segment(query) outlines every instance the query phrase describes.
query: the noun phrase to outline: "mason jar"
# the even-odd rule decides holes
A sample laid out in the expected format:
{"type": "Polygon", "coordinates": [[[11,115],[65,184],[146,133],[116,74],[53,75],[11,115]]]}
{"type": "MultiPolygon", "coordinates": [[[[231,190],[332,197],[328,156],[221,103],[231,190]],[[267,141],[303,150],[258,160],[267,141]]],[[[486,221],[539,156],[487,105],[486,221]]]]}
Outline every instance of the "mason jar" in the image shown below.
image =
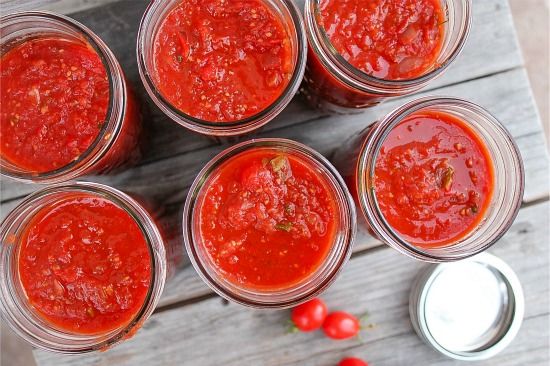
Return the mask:
{"type": "MultiPolygon", "coordinates": [[[[9,213],[0,226],[0,309],[3,319],[17,334],[34,347],[58,353],[77,354],[105,350],[133,336],[151,315],[160,298],[165,283],[167,270],[171,265],[167,261],[163,239],[152,216],[135,199],[124,193],[108,186],[94,183],[79,182],[53,185],[31,194],[9,213]],[[61,326],[42,314],[33,303],[22,280],[24,270],[21,264],[23,246],[29,244],[25,239],[32,228],[36,228],[36,223],[52,213],[47,208],[59,209],[67,204],[68,200],[81,197],[88,199],[99,199],[109,203],[126,214],[129,220],[133,220],[144,240],[150,263],[150,279],[144,300],[128,322],[118,324],[94,331],[79,332],[61,326]]],[[[46,259],[51,267],[42,271],[53,272],[57,282],[54,281],[53,290],[67,291],[71,285],[74,292],[81,286],[85,286],[91,298],[106,296],[107,290],[102,290],[104,295],[94,290],[96,286],[71,282],[62,283],[64,276],[71,276],[64,266],[77,259],[74,254],[67,253],[60,256],[49,253],[46,257],[37,255],[34,260],[46,259]]],[[[111,235],[108,243],[103,246],[104,251],[96,251],[84,261],[91,262],[100,253],[110,253],[108,258],[103,257],[98,263],[108,263],[116,269],[120,260],[118,252],[109,250],[120,239],[111,235]]],[[[82,230],[100,233],[102,229],[101,225],[88,224],[82,230]]],[[[64,222],[73,222],[79,218],[66,211],[63,218],[64,222]]],[[[99,267],[98,273],[84,273],[100,281],[102,271],[99,267]]],[[[80,210],[84,223],[90,217],[85,208],[80,210]]],[[[113,276],[122,276],[123,269],[118,270],[113,276]]],[[[121,293],[119,301],[125,301],[125,295],[121,293]]],[[[32,277],[37,282],[42,274],[32,277]]],[[[65,303],[70,304],[73,300],[67,298],[65,303]]],[[[69,235],[68,229],[61,235],[69,235]]],[[[41,285],[44,292],[48,293],[46,288],[41,285]]],[[[98,311],[92,308],[91,314],[98,311]]]]}
{"type": "Polygon", "coordinates": [[[434,79],[444,73],[460,53],[464,46],[470,29],[472,14],[472,0],[440,0],[447,18],[442,26],[444,30],[442,44],[434,64],[420,75],[414,78],[393,80],[374,77],[356,68],[342,57],[331,43],[329,37],[320,23],[320,8],[321,0],[306,0],[304,15],[309,47],[308,52],[308,60],[304,80],[304,87],[302,91],[308,101],[319,108],[338,113],[352,113],[378,104],[390,98],[413,93],[424,87],[434,79]]]}
{"type": "MultiPolygon", "coordinates": [[[[356,231],[355,205],[344,183],[335,168],[320,154],[307,146],[291,140],[275,138],[249,140],[231,147],[221,152],[208,163],[197,176],[189,191],[184,207],[183,218],[184,240],[188,255],[195,269],[208,286],[222,297],[246,306],[257,308],[286,308],[294,306],[320,294],[332,283],[350,256],[356,231]],[[201,228],[201,214],[203,205],[210,200],[217,200],[210,189],[214,187],[213,182],[221,173],[241,174],[239,169],[227,166],[240,157],[257,152],[272,154],[281,154],[298,159],[312,174],[316,174],[334,200],[330,201],[334,208],[334,214],[331,221],[335,222],[332,236],[328,238],[328,248],[325,256],[320,260],[319,264],[302,278],[287,285],[275,287],[252,287],[235,280],[231,280],[226,272],[220,268],[206,247],[211,245],[204,237],[201,228]]],[[[268,258],[276,262],[283,260],[287,248],[280,251],[270,246],[268,258]]],[[[259,211],[272,212],[273,207],[269,208],[270,200],[266,198],[265,202],[259,203],[259,211]]],[[[289,223],[287,227],[282,227],[280,232],[283,236],[292,230],[289,223]]],[[[291,211],[298,212],[299,208],[292,207],[290,203],[285,201],[285,213],[288,205],[291,211]]],[[[254,254],[244,251],[242,259],[254,257],[254,254]]],[[[314,197],[302,199],[302,205],[307,205],[314,197]]],[[[257,223],[262,233],[267,232],[263,224],[257,223]]],[[[272,197],[271,202],[283,202],[281,197],[277,198],[272,197]]],[[[299,269],[298,257],[294,257],[294,266],[299,269]]],[[[321,246],[311,237],[308,243],[321,246]]],[[[235,220],[245,220],[244,216],[235,215],[235,220]]],[[[212,222],[219,226],[221,221],[219,217],[212,222]]],[[[251,207],[249,203],[243,202],[241,208],[251,207]]],[[[258,275],[264,275],[260,264],[258,275]]],[[[282,236],[279,241],[287,243],[282,236]]],[[[227,239],[230,244],[239,245],[227,239]]],[[[223,206],[223,202],[215,202],[219,205],[223,206]]],[[[219,186],[216,192],[221,193],[219,186]]]]}
{"type": "Polygon", "coordinates": [[[333,157],[333,161],[343,176],[363,216],[363,222],[372,234],[388,245],[402,253],[416,259],[431,262],[448,262],[466,258],[484,251],[495,243],[505,234],[512,224],[520,208],[524,190],[524,168],[520,153],[513,138],[503,125],[485,109],[469,101],[448,97],[424,97],[407,103],[397,108],[375,123],[353,136],[336,151],[333,157]],[[416,245],[407,240],[391,226],[381,210],[375,187],[377,161],[386,138],[393,129],[408,117],[428,112],[444,113],[459,119],[477,135],[479,139],[486,147],[489,159],[492,164],[493,190],[487,207],[479,224],[464,236],[447,244],[433,247],[416,245]]]}
{"type": "Polygon", "coordinates": [[[306,47],[307,43],[301,15],[293,0],[261,0],[280,19],[289,38],[291,51],[292,74],[288,83],[281,94],[273,103],[257,113],[239,120],[218,122],[201,119],[184,112],[175,106],[161,93],[156,80],[157,71],[154,60],[154,49],[156,40],[160,27],[170,11],[180,4],[182,0],[168,0],[166,1],[152,1],[147,8],[141,21],[137,39],[137,58],[140,75],[147,91],[153,101],[169,118],[192,131],[225,141],[229,138],[235,136],[249,134],[263,126],[276,117],[289,103],[297,91],[302,80],[306,61],[306,47]]]}
{"type": "MultiPolygon", "coordinates": [[[[75,179],[84,175],[107,173],[135,163],[141,158],[140,143],[142,135],[141,112],[133,94],[124,76],[123,70],[110,49],[96,34],[80,23],[68,17],[48,12],[30,11],[6,15],[0,18],[0,29],[2,33],[1,46],[2,59],[12,49],[30,41],[45,39],[52,39],[66,41],[76,45],[82,45],[96,52],[106,72],[109,91],[107,113],[104,121],[100,126],[97,135],[86,149],[82,151],[71,161],[65,165],[48,171],[39,171],[23,167],[0,154],[0,167],[2,175],[26,183],[41,183],[46,184],[62,182],[75,179]]],[[[77,95],[72,96],[75,100],[65,100],[58,103],[70,103],[77,100],[77,95]]],[[[48,99],[48,96],[41,96],[42,100],[48,99]]],[[[46,129],[53,127],[44,125],[46,129]]],[[[41,145],[48,142],[42,140],[41,145]]],[[[75,121],[65,121],[70,124],[75,121]]]]}

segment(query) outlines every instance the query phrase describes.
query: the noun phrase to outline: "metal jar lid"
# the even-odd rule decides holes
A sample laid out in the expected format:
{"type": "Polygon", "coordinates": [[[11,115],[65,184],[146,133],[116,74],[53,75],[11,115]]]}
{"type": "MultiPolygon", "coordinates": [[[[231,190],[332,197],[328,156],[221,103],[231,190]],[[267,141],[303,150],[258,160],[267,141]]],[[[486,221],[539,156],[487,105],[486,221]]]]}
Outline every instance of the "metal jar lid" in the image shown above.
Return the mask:
{"type": "Polygon", "coordinates": [[[457,262],[440,264],[430,266],[419,274],[414,283],[410,296],[409,309],[412,323],[418,335],[429,345],[446,356],[461,360],[480,360],[490,358],[507,347],[516,335],[522,323],[524,312],[524,296],[519,280],[511,268],[498,257],[485,253],[457,262]]]}

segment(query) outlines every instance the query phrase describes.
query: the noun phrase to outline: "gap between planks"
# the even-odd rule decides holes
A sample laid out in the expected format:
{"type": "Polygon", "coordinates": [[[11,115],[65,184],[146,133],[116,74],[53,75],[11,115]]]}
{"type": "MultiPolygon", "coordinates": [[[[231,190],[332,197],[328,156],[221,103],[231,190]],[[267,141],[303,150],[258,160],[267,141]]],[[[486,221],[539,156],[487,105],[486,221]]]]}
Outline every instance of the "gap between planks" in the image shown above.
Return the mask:
{"type": "MultiPolygon", "coordinates": [[[[438,90],[445,85],[454,85],[481,77],[511,70],[523,64],[519,50],[508,5],[505,0],[489,0],[481,2],[474,2],[474,15],[471,33],[463,53],[446,73],[427,87],[422,93],[438,90]]],[[[84,12],[74,13],[70,15],[87,24],[109,43],[126,71],[129,78],[135,85],[147,104],[152,105],[144,91],[136,69],[134,52],[128,52],[129,45],[125,38],[134,38],[142,13],[148,2],[144,0],[121,1],[84,12]],[[118,16],[123,10],[127,22],[108,21],[113,15],[118,16]],[[119,37],[123,33],[127,37],[119,37]]],[[[187,134],[153,107],[153,115],[156,125],[166,132],[155,131],[153,138],[158,146],[167,146],[167,149],[155,149],[148,155],[154,158],[150,161],[160,162],[158,155],[168,159],[172,156],[165,156],[167,152],[174,151],[177,157],[183,155],[181,146],[189,145],[193,152],[200,151],[191,147],[195,146],[201,149],[212,147],[212,143],[187,134]],[[175,144],[173,140],[178,140],[182,138],[181,143],[175,144]]],[[[269,133],[289,126],[293,120],[320,113],[312,110],[306,111],[291,104],[280,117],[266,126],[263,133],[269,133]]],[[[35,7],[39,4],[54,3],[73,5],[75,1],[61,0],[31,0],[26,3],[35,7]]],[[[104,5],[106,0],[77,0],[85,2],[104,5]]],[[[20,1],[7,1],[21,7],[26,6],[20,1]]],[[[304,5],[304,0],[297,0],[298,6],[301,10],[304,5]]],[[[309,117],[301,123],[312,122],[309,117]]],[[[16,199],[14,195],[9,194],[11,199],[16,199]]],[[[143,163],[147,165],[147,156],[143,163]]],[[[20,193],[19,198],[24,196],[20,193]]]]}
{"type": "MultiPolygon", "coordinates": [[[[154,314],[177,309],[186,306],[198,303],[213,298],[220,297],[208,287],[208,293],[196,296],[186,299],[169,303],[165,305],[160,305],[154,310],[154,314]]],[[[384,243],[379,241],[370,247],[360,248],[351,254],[350,261],[355,258],[357,258],[376,252],[386,250],[395,250],[384,243]]],[[[523,203],[521,206],[520,211],[530,207],[546,203],[550,200],[550,195],[530,202],[523,203]]],[[[362,222],[357,225],[364,225],[362,222]]],[[[222,298],[222,302],[226,300],[222,298]]]]}
{"type": "MultiPolygon", "coordinates": [[[[462,96],[473,96],[475,101],[489,101],[488,109],[498,111],[497,117],[504,117],[504,122],[512,123],[512,132],[516,135],[539,129],[538,122],[534,116],[532,102],[524,92],[528,87],[523,70],[516,70],[512,72],[458,85],[451,88],[452,94],[462,96]]],[[[325,147],[334,145],[335,136],[343,136],[361,128],[364,116],[350,116],[346,124],[334,124],[332,119],[312,125],[319,126],[323,134],[315,133],[315,141],[311,141],[310,128],[294,129],[290,128],[286,130],[287,136],[322,149],[325,154],[329,151],[325,147]]],[[[535,187],[537,192],[548,194],[548,182],[546,173],[548,169],[546,150],[541,139],[527,138],[519,141],[526,162],[527,186],[535,187]]],[[[189,181],[194,177],[186,161],[177,159],[169,162],[168,166],[171,170],[186,171],[187,177],[168,178],[168,184],[161,182],[159,187],[153,189],[162,191],[168,189],[173,193],[178,189],[176,195],[172,195],[167,199],[155,196],[155,192],[151,192],[151,188],[141,192],[143,196],[155,199],[169,211],[163,218],[173,226],[177,226],[181,220],[178,213],[184,198],[184,191],[174,185],[189,181]]],[[[193,269],[188,265],[179,270],[175,277],[168,283],[161,301],[162,306],[183,301],[183,296],[194,298],[207,294],[209,290],[195,274],[193,269]]],[[[133,172],[122,180],[109,183],[124,190],[133,191],[132,187],[128,188],[127,184],[138,181],[142,190],[145,186],[141,182],[146,176],[141,172],[133,172]]],[[[373,240],[366,236],[366,232],[359,230],[355,248],[372,246],[373,240]]],[[[196,155],[191,155],[192,159],[186,159],[191,163],[197,165],[196,155]]],[[[366,116],[373,116],[376,112],[366,112],[366,116]]],[[[7,209],[9,205],[4,205],[2,209],[7,209]]],[[[385,108],[392,108],[391,104],[385,108]]],[[[528,198],[533,198],[532,193],[528,198]]]]}
{"type": "MultiPolygon", "coordinates": [[[[156,365],[179,364],[186,361],[190,364],[261,365],[332,365],[351,350],[356,357],[364,357],[375,364],[457,365],[452,361],[430,350],[414,333],[409,323],[408,308],[408,296],[413,278],[425,264],[409,259],[389,248],[354,257],[347,265],[338,280],[322,296],[332,309],[344,309],[358,315],[369,309],[371,321],[378,325],[373,331],[364,333],[364,343],[354,340],[335,342],[327,340],[319,333],[284,336],[284,323],[288,316],[288,311],[254,311],[235,304],[225,306],[213,299],[195,304],[182,309],[153,315],[136,336],[106,353],[67,358],[38,351],[34,352],[40,365],[87,365],[121,363],[129,366],[139,362],[156,365]]],[[[548,338],[548,283],[548,228],[546,224],[549,206],[547,201],[521,210],[518,218],[508,233],[490,251],[507,261],[517,274],[524,288],[526,304],[526,315],[520,332],[512,344],[495,358],[480,363],[484,365],[513,366],[535,360],[548,361],[547,353],[541,351],[548,338]]]]}
{"type": "MultiPolygon", "coordinates": [[[[424,91],[422,91],[414,95],[400,97],[388,101],[375,109],[383,111],[366,110],[362,113],[358,114],[344,115],[323,115],[304,120],[291,125],[284,125],[259,131],[259,135],[254,137],[276,136],[280,131],[284,134],[312,123],[326,123],[332,119],[337,120],[333,123],[346,122],[338,120],[348,118],[353,119],[363,116],[369,121],[376,118],[385,115],[388,111],[402,104],[406,101],[414,99],[418,97],[435,94],[433,92],[442,91],[446,95],[456,95],[451,90],[458,89],[467,84],[480,84],[484,87],[493,77],[497,80],[508,75],[515,78],[517,74],[525,74],[524,68],[520,67],[514,67],[506,70],[472,78],[467,81],[453,83],[424,91]]],[[[151,170],[154,165],[171,160],[180,159],[187,155],[215,154],[227,146],[214,144],[201,147],[194,150],[179,153],[153,161],[148,161],[137,165],[128,169],[127,171],[140,169],[147,170],[151,170]]],[[[515,136],[516,141],[529,136],[535,137],[542,133],[542,126],[539,120],[535,117],[532,122],[534,131],[521,129],[515,136]]],[[[27,189],[36,189],[38,185],[28,185],[22,188],[22,193],[10,198],[0,200],[0,203],[5,204],[24,198],[30,193],[27,189]]],[[[93,180],[108,181],[112,178],[117,180],[117,175],[107,175],[103,176],[92,176],[83,178],[93,180]]],[[[19,184],[12,181],[8,180],[5,183],[9,185],[19,184]]],[[[190,182],[185,182],[185,185],[181,188],[186,189],[190,186],[190,182]]],[[[348,135],[354,134],[355,130],[351,130],[348,135]]],[[[517,127],[514,123],[507,127],[517,127]]],[[[296,101],[292,103],[300,103],[300,101],[296,101]]],[[[540,198],[534,195],[534,199],[540,198]]],[[[512,89],[511,92],[518,91],[512,89]]]]}

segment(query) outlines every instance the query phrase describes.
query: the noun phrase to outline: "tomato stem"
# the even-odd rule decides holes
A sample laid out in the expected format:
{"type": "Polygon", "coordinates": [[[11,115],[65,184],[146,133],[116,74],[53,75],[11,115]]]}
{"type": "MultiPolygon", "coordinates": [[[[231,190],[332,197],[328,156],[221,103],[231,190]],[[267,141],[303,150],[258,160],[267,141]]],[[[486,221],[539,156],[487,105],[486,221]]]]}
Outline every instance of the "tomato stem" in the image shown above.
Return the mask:
{"type": "Polygon", "coordinates": [[[364,313],[364,314],[359,317],[359,322],[361,323],[365,321],[369,318],[370,314],[367,312],[364,313]]]}
{"type": "Polygon", "coordinates": [[[369,317],[371,315],[367,312],[365,312],[359,319],[360,326],[360,330],[372,329],[376,327],[376,325],[372,323],[371,323],[364,325],[363,324],[369,317]]]}
{"type": "Polygon", "coordinates": [[[290,320],[288,320],[287,323],[287,329],[286,334],[291,334],[299,332],[299,330],[297,326],[290,320]]]}

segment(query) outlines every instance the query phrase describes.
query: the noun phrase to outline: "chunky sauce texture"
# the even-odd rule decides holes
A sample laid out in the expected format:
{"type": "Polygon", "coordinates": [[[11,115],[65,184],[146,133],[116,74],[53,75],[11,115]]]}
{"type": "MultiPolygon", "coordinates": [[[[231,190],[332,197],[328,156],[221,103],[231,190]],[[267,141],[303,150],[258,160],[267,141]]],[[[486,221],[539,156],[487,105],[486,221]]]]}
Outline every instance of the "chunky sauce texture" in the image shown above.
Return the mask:
{"type": "Polygon", "coordinates": [[[292,286],[312,274],[324,261],[334,242],[338,223],[338,216],[335,195],[322,175],[306,161],[298,156],[267,149],[255,149],[235,156],[221,166],[219,172],[208,183],[199,207],[200,239],[214,265],[223,276],[240,286],[259,289],[278,289],[292,286]]]}
{"type": "Polygon", "coordinates": [[[97,137],[106,119],[109,102],[109,84],[105,68],[98,54],[88,45],[74,41],[52,38],[36,38],[19,44],[2,55],[0,62],[0,98],[2,107],[0,113],[0,156],[16,166],[27,171],[41,173],[56,170],[79,158],[82,153],[87,150],[97,137]]]}
{"type": "Polygon", "coordinates": [[[477,227],[484,217],[492,197],[494,182],[493,166],[488,150],[477,134],[464,121],[445,113],[429,111],[411,115],[392,130],[383,144],[376,163],[374,184],[380,209],[388,222],[402,237],[411,243],[419,246],[434,247],[455,243],[466,236],[477,227]]]}
{"type": "Polygon", "coordinates": [[[66,331],[82,334],[90,334],[106,332],[125,325],[133,319],[143,305],[151,283],[151,257],[146,239],[138,225],[129,214],[108,200],[89,194],[78,194],[66,198],[52,205],[43,207],[32,220],[22,237],[18,263],[21,282],[30,303],[47,322],[66,331]]]}
{"type": "Polygon", "coordinates": [[[291,40],[280,17],[261,0],[185,0],[171,10],[161,24],[154,43],[154,80],[162,96],[176,108],[195,118],[211,122],[233,122],[244,119],[263,111],[280,97],[288,84],[293,72],[291,40]]]}
{"type": "Polygon", "coordinates": [[[374,77],[391,80],[408,79],[419,77],[435,66],[444,37],[444,25],[446,18],[440,0],[321,0],[319,22],[327,34],[332,44],[344,59],[358,69],[374,77]]]}

